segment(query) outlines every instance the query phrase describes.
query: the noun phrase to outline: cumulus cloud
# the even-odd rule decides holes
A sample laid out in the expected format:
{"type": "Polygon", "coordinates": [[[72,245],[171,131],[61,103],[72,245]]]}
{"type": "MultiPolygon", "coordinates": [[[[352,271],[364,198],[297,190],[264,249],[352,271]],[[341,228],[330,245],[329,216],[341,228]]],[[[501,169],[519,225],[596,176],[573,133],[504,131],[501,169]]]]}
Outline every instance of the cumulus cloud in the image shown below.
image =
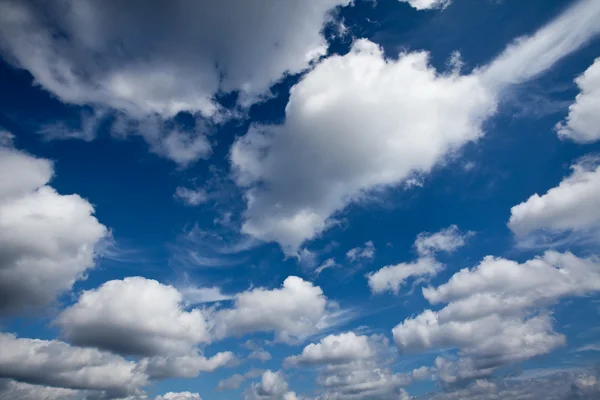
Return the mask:
{"type": "Polygon", "coordinates": [[[0,333],[0,346],[3,350],[0,354],[0,376],[31,384],[71,389],[91,390],[104,393],[110,397],[123,397],[127,395],[139,393],[139,388],[148,382],[148,376],[137,368],[135,362],[129,361],[110,353],[88,348],[74,347],[66,343],[55,340],[50,341],[33,339],[18,338],[12,334],[0,333]]]}
{"type": "Polygon", "coordinates": [[[545,354],[565,343],[565,337],[553,331],[553,321],[550,315],[545,311],[546,307],[567,296],[583,296],[600,290],[600,277],[597,260],[579,258],[570,253],[560,253],[549,251],[542,256],[521,264],[501,258],[486,257],[476,268],[460,270],[446,283],[436,288],[423,288],[423,295],[432,304],[449,303],[439,311],[426,310],[417,316],[408,318],[393,329],[395,343],[402,353],[406,353],[434,348],[459,348],[462,358],[457,361],[440,360],[437,368],[441,379],[449,383],[489,375],[497,367],[545,354]]]}
{"type": "Polygon", "coordinates": [[[205,190],[200,188],[196,189],[191,189],[184,187],[180,186],[176,188],[174,196],[175,198],[180,200],[187,205],[191,206],[195,206],[199,205],[208,201],[208,196],[205,190]]]}
{"type": "Polygon", "coordinates": [[[418,10],[438,9],[442,9],[446,7],[450,4],[452,0],[398,0],[401,2],[406,2],[412,7],[418,10]]]}
{"type": "Polygon", "coordinates": [[[0,147],[0,314],[11,314],[32,308],[48,305],[60,294],[70,290],[75,281],[85,278],[85,273],[95,266],[97,245],[108,235],[108,229],[95,218],[93,206],[86,200],[77,195],[61,195],[48,184],[55,173],[50,160],[41,159],[9,147],[0,147]]]}
{"type": "Polygon", "coordinates": [[[467,238],[473,234],[470,232],[462,233],[456,225],[451,226],[436,233],[420,233],[415,240],[414,246],[419,256],[417,260],[411,263],[402,263],[395,265],[386,266],[374,272],[366,274],[372,294],[379,294],[388,291],[398,294],[400,289],[409,278],[426,278],[435,276],[442,270],[443,265],[434,258],[435,254],[441,252],[451,252],[465,245],[467,238]]]}
{"type": "Polygon", "coordinates": [[[355,360],[368,359],[376,356],[376,346],[373,344],[368,336],[360,335],[356,335],[353,331],[336,335],[330,335],[325,337],[317,344],[310,344],[305,347],[300,355],[287,357],[285,361],[287,364],[298,365],[309,365],[332,364],[346,363],[355,360]]]}
{"type": "Polygon", "coordinates": [[[367,241],[363,247],[358,247],[350,249],[346,254],[346,258],[351,262],[359,261],[362,259],[372,259],[375,254],[375,249],[374,245],[372,241],[367,241]]]}
{"type": "Polygon", "coordinates": [[[161,396],[162,395],[160,395],[155,398],[155,400],[202,400],[202,399],[198,393],[186,392],[169,392],[161,396]]]}
{"type": "Polygon", "coordinates": [[[336,312],[334,304],[329,302],[319,287],[298,277],[290,276],[283,283],[282,287],[273,289],[257,288],[236,295],[233,307],[219,311],[214,315],[215,331],[217,336],[237,336],[251,332],[273,332],[278,340],[289,342],[304,339],[313,334],[334,324],[336,312]]]}
{"type": "Polygon", "coordinates": [[[36,385],[4,379],[0,379],[0,398],[8,400],[73,400],[82,394],[82,391],[77,390],[36,385]]]}
{"type": "Polygon", "coordinates": [[[260,382],[252,384],[245,392],[244,398],[247,400],[296,400],[297,398],[296,394],[288,390],[289,386],[281,371],[274,372],[270,370],[266,370],[262,375],[260,382]]]}
{"type": "Polygon", "coordinates": [[[598,105],[600,102],[600,58],[597,58],[591,66],[580,76],[575,80],[581,92],[577,96],[574,103],[569,108],[569,112],[565,121],[558,123],[556,127],[558,134],[561,138],[569,139],[579,143],[591,143],[600,140],[600,118],[598,115],[598,105]]]}
{"type": "MultiPolygon", "coordinates": [[[[166,6],[154,3],[86,0],[52,1],[41,5],[34,1],[3,0],[0,4],[0,50],[5,59],[17,67],[29,71],[37,84],[66,103],[116,109],[138,122],[153,114],[165,121],[182,110],[218,120],[221,113],[214,99],[217,93],[239,91],[241,105],[248,105],[267,95],[269,87],[288,73],[295,74],[309,67],[310,63],[326,53],[327,42],[320,32],[334,8],[348,4],[348,0],[313,0],[294,3],[269,1],[253,4],[238,0],[194,3],[175,1],[166,6]]],[[[182,138],[176,131],[169,131],[155,141],[143,134],[152,147],[159,143],[162,155],[178,160],[202,157],[207,143],[203,135],[182,138]]]]}
{"type": "Polygon", "coordinates": [[[525,201],[511,208],[511,215],[507,226],[522,240],[533,239],[534,241],[551,243],[563,234],[573,234],[579,238],[591,237],[596,240],[600,240],[600,211],[598,205],[600,201],[600,164],[597,159],[588,158],[572,166],[572,171],[571,175],[563,179],[558,186],[551,189],[543,195],[535,194],[525,201]]]}
{"type": "Polygon", "coordinates": [[[218,382],[216,389],[218,391],[236,389],[240,387],[242,383],[249,379],[253,379],[261,376],[264,371],[257,369],[253,369],[243,374],[235,374],[228,378],[222,380],[218,382]]]}
{"type": "Polygon", "coordinates": [[[279,243],[287,254],[294,255],[305,241],[316,237],[337,222],[334,215],[350,203],[365,198],[369,192],[400,184],[420,174],[426,174],[469,142],[475,141],[483,135],[482,124],[496,112],[498,100],[505,89],[541,74],[566,55],[572,53],[600,31],[596,21],[600,16],[600,5],[595,0],[585,0],[577,3],[562,15],[530,37],[522,38],[510,46],[492,63],[465,76],[456,69],[442,74],[429,64],[427,52],[401,53],[397,59],[386,59],[380,47],[366,39],[356,40],[348,54],[331,56],[323,60],[293,87],[286,109],[285,121],[279,125],[253,125],[246,135],[237,140],[231,149],[231,161],[238,185],[245,188],[247,205],[242,231],[260,239],[279,243]]]}
{"type": "Polygon", "coordinates": [[[211,337],[206,316],[202,309],[185,310],[182,295],[176,288],[142,277],[129,277],[122,280],[115,280],[106,282],[96,289],[84,291],[75,304],[61,312],[56,321],[61,330],[63,336],[77,345],[94,346],[119,353],[146,356],[187,355],[197,344],[210,342],[211,337]]]}

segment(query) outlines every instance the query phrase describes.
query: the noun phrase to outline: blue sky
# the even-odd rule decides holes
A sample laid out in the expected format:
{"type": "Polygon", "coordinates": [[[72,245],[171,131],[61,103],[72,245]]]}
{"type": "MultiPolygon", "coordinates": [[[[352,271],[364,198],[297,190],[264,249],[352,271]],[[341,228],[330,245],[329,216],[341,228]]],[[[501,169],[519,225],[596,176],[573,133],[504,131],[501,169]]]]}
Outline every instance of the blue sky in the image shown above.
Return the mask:
{"type": "Polygon", "coordinates": [[[595,399],[599,397],[600,301],[600,4],[594,0],[360,0],[159,2],[0,0],[0,349],[0,397],[10,399],[130,399],[178,400],[221,399],[595,399]]]}

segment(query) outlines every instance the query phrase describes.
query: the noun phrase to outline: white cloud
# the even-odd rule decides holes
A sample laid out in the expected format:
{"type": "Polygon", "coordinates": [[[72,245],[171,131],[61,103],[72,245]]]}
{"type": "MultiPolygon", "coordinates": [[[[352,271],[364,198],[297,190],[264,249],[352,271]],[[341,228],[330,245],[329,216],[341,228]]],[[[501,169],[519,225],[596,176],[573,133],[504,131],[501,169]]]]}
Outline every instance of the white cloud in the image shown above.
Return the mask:
{"type": "Polygon", "coordinates": [[[259,383],[254,383],[245,392],[244,398],[247,400],[293,400],[297,399],[296,393],[288,391],[288,383],[285,379],[281,371],[274,372],[270,370],[266,370],[263,374],[259,383]]]}
{"type": "Polygon", "coordinates": [[[187,205],[191,206],[195,206],[199,205],[208,201],[208,196],[205,190],[200,188],[196,189],[190,189],[185,187],[177,186],[174,196],[175,198],[179,199],[187,205]]]}
{"type": "Polygon", "coordinates": [[[198,354],[194,354],[179,356],[155,356],[143,359],[139,361],[140,366],[147,374],[152,379],[163,379],[173,377],[183,377],[192,378],[197,376],[202,372],[212,372],[219,368],[230,365],[234,361],[235,357],[232,352],[227,351],[225,352],[220,352],[209,358],[198,354]]]}
{"type": "Polygon", "coordinates": [[[7,400],[75,400],[81,393],[81,391],[77,390],[29,384],[12,380],[4,380],[0,379],[0,398],[7,400]]]}
{"type": "Polygon", "coordinates": [[[62,312],[55,322],[61,329],[62,335],[74,343],[82,345],[95,346],[120,353],[152,356],[187,355],[197,344],[211,342],[208,319],[203,310],[197,309],[185,312],[182,294],[176,288],[142,277],[129,277],[122,280],[107,281],[98,288],[83,292],[76,303],[62,312]]]}
{"type": "Polygon", "coordinates": [[[326,260],[320,265],[320,266],[315,269],[315,273],[317,276],[326,269],[332,268],[336,266],[337,265],[335,262],[334,258],[330,258],[326,260]]]}
{"type": "Polygon", "coordinates": [[[54,340],[51,341],[19,338],[7,333],[0,333],[0,375],[9,378],[27,383],[72,389],[83,389],[104,392],[110,397],[121,396],[138,393],[141,386],[147,384],[147,376],[137,368],[135,363],[110,353],[88,348],[73,347],[66,343],[54,340]]]}
{"type": "Polygon", "coordinates": [[[399,0],[400,2],[404,2],[409,3],[410,6],[418,10],[437,9],[442,9],[446,7],[450,4],[452,0],[399,0]]]}
{"type": "Polygon", "coordinates": [[[420,233],[415,240],[414,245],[419,257],[416,261],[409,263],[402,263],[395,265],[386,266],[376,271],[366,275],[372,294],[380,294],[386,291],[390,291],[397,295],[400,289],[409,278],[429,278],[435,276],[443,269],[443,265],[434,258],[435,254],[441,252],[451,252],[465,245],[466,241],[472,232],[462,233],[456,225],[451,226],[436,233],[420,233]]]}
{"type": "Polygon", "coordinates": [[[351,262],[359,261],[362,259],[372,259],[375,254],[375,249],[374,245],[372,241],[366,241],[364,247],[358,247],[350,249],[346,254],[347,259],[351,262]]]}
{"type": "Polygon", "coordinates": [[[94,217],[94,208],[88,201],[77,195],[60,195],[48,184],[54,173],[52,163],[47,160],[37,158],[12,148],[0,147],[0,313],[15,313],[28,308],[48,305],[60,294],[71,289],[74,282],[85,277],[85,272],[95,267],[96,247],[108,234],[107,228],[94,217]]]}
{"type": "Polygon", "coordinates": [[[434,259],[429,257],[424,258],[420,258],[414,262],[410,263],[401,263],[396,265],[386,266],[378,270],[367,275],[369,286],[373,294],[380,294],[386,291],[390,291],[397,295],[400,289],[404,284],[407,279],[414,277],[428,277],[435,276],[444,266],[434,259]]]}
{"type": "Polygon", "coordinates": [[[264,362],[269,360],[273,358],[272,357],[271,354],[267,351],[263,349],[257,349],[253,351],[248,355],[248,358],[252,359],[256,359],[264,362]]]}
{"type": "Polygon", "coordinates": [[[579,143],[591,143],[600,140],[600,117],[598,111],[598,104],[600,104],[600,58],[597,58],[593,64],[580,76],[575,81],[581,91],[577,96],[574,103],[569,108],[569,113],[565,121],[557,124],[557,129],[558,135],[562,138],[570,139],[579,143]]]}
{"type": "Polygon", "coordinates": [[[256,378],[262,375],[263,371],[258,369],[253,369],[243,374],[235,374],[228,378],[222,380],[217,383],[216,391],[230,390],[239,388],[246,380],[256,378]]]}
{"type": "Polygon", "coordinates": [[[600,166],[597,160],[585,160],[572,166],[572,174],[561,181],[559,185],[541,196],[537,194],[532,195],[528,200],[511,208],[511,215],[508,226],[520,239],[527,239],[530,234],[541,236],[540,240],[547,236],[550,240],[557,235],[573,233],[577,235],[600,237],[600,206],[600,166]]]}
{"type": "Polygon", "coordinates": [[[529,38],[523,38],[511,45],[492,63],[465,76],[455,69],[447,73],[439,73],[428,62],[428,54],[424,52],[401,53],[397,59],[385,59],[383,52],[377,45],[365,39],[356,40],[349,53],[343,56],[333,55],[323,60],[293,87],[286,109],[285,123],[278,125],[253,125],[246,135],[237,140],[231,149],[231,161],[238,184],[246,189],[247,209],[242,231],[260,239],[279,243],[288,255],[293,255],[306,240],[314,238],[336,223],[335,214],[352,202],[366,197],[369,192],[401,184],[419,174],[426,174],[469,142],[475,141],[483,135],[482,124],[496,112],[498,99],[510,85],[521,83],[542,73],[563,57],[579,48],[600,31],[596,22],[600,17],[600,4],[593,0],[585,0],[577,3],[558,18],[529,38]]]}
{"type": "Polygon", "coordinates": [[[583,296],[600,290],[600,274],[596,260],[579,258],[571,254],[548,251],[542,256],[521,264],[501,258],[487,257],[475,268],[462,270],[454,274],[448,282],[436,288],[423,288],[423,295],[432,304],[449,303],[439,311],[426,310],[414,318],[408,318],[393,329],[394,341],[402,353],[438,348],[459,348],[462,358],[456,362],[439,361],[438,372],[442,380],[449,383],[488,375],[497,367],[545,354],[565,343],[565,337],[553,331],[553,320],[544,308],[568,296],[583,296]]]}
{"type": "Polygon", "coordinates": [[[335,312],[320,288],[298,277],[290,276],[283,283],[282,287],[273,289],[257,288],[236,295],[233,307],[220,310],[214,314],[215,332],[217,337],[236,336],[252,332],[274,332],[277,339],[288,342],[303,339],[335,323],[335,312]]]}
{"type": "MultiPolygon", "coordinates": [[[[327,52],[327,42],[320,32],[335,7],[348,4],[348,0],[311,0],[294,3],[269,1],[253,4],[240,0],[200,3],[177,0],[167,6],[160,4],[145,5],[143,14],[139,12],[139,4],[118,1],[76,0],[46,2],[42,6],[33,1],[2,0],[0,6],[0,51],[6,60],[30,72],[36,83],[66,103],[116,109],[137,121],[143,121],[148,115],[159,114],[159,120],[167,120],[182,110],[218,119],[223,116],[213,97],[220,92],[240,91],[240,103],[247,105],[267,95],[269,87],[288,73],[295,74],[309,67],[310,63],[327,52]]],[[[207,143],[205,136],[182,137],[177,131],[161,134],[158,153],[185,164],[206,155],[207,143]]],[[[156,150],[157,143],[144,132],[140,132],[156,150]]]]}
{"type": "Polygon", "coordinates": [[[160,395],[155,398],[155,400],[202,400],[202,399],[198,393],[186,392],[169,392],[161,396],[162,395],[160,395]]]}
{"type": "Polygon", "coordinates": [[[353,331],[336,335],[330,335],[325,337],[317,344],[312,343],[306,346],[300,355],[287,357],[284,362],[294,365],[309,365],[332,364],[346,363],[350,361],[373,358],[376,354],[376,346],[372,344],[369,337],[362,335],[356,335],[353,331]]]}
{"type": "Polygon", "coordinates": [[[451,225],[451,226],[433,234],[427,233],[422,233],[417,236],[414,245],[417,251],[420,256],[425,256],[434,254],[438,252],[452,252],[465,245],[466,241],[472,234],[471,232],[461,233],[459,229],[456,225],[451,225]]]}

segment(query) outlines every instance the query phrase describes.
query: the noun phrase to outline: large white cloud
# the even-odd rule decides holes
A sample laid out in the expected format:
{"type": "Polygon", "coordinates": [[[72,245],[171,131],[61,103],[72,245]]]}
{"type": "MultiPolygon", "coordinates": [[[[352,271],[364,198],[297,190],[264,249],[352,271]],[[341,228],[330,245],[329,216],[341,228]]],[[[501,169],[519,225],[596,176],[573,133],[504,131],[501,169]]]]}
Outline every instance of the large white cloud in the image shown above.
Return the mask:
{"type": "Polygon", "coordinates": [[[0,333],[0,376],[27,383],[70,389],[81,389],[102,392],[111,397],[122,397],[140,392],[139,388],[148,382],[146,374],[137,368],[136,363],[112,354],[94,349],[74,347],[66,343],[54,340],[50,341],[42,340],[18,338],[12,334],[0,333]]]}
{"type": "Polygon", "coordinates": [[[346,363],[355,360],[368,359],[376,356],[376,346],[373,344],[368,336],[360,335],[356,335],[353,331],[336,335],[329,335],[325,337],[317,344],[312,343],[306,346],[300,355],[287,357],[285,361],[289,364],[307,365],[346,363]]]}
{"type": "Polygon", "coordinates": [[[560,137],[567,138],[579,143],[589,143],[600,140],[600,116],[598,112],[598,108],[600,103],[600,57],[582,74],[575,80],[581,91],[577,96],[575,101],[569,108],[569,112],[565,121],[557,124],[557,131],[560,137]]]}
{"type": "MultiPolygon", "coordinates": [[[[0,4],[0,50],[7,61],[30,72],[36,83],[66,103],[116,109],[123,112],[136,123],[155,113],[159,115],[160,124],[180,111],[188,111],[210,117],[221,114],[213,98],[220,92],[240,91],[241,104],[249,104],[268,94],[269,87],[288,73],[295,74],[309,67],[310,62],[327,53],[327,43],[321,32],[335,7],[348,4],[349,0],[312,0],[296,2],[265,1],[251,2],[240,0],[190,2],[179,0],[165,4],[140,1],[126,2],[115,0],[55,0],[47,2],[2,0],[0,4]]],[[[183,134],[174,128],[151,135],[141,132],[154,151],[183,164],[207,155],[208,143],[202,134],[183,134]]],[[[140,130],[148,129],[143,122],[140,130]]]]}
{"type": "Polygon", "coordinates": [[[214,314],[215,334],[219,337],[238,335],[253,332],[274,332],[278,340],[287,341],[294,341],[303,339],[335,323],[336,315],[335,304],[329,302],[323,293],[321,288],[298,277],[291,276],[285,279],[281,288],[270,289],[257,288],[238,294],[235,298],[233,307],[220,310],[214,314]]]}
{"type": "Polygon", "coordinates": [[[0,147],[0,313],[14,313],[29,308],[48,305],[60,294],[70,289],[75,281],[84,278],[87,271],[95,266],[96,247],[108,233],[107,228],[95,219],[93,206],[86,200],[77,195],[60,195],[48,184],[53,175],[53,167],[50,161],[37,158],[12,148],[0,147]]]}
{"type": "Polygon", "coordinates": [[[274,372],[269,369],[262,374],[260,382],[252,384],[245,392],[244,398],[247,400],[294,400],[298,399],[295,393],[288,390],[289,385],[281,371],[274,372]]]}
{"type": "Polygon", "coordinates": [[[511,85],[521,83],[545,71],[566,55],[574,51],[599,32],[600,4],[593,0],[585,0],[577,3],[558,18],[529,38],[523,38],[507,48],[496,60],[468,75],[463,75],[457,70],[442,74],[429,64],[427,52],[402,53],[395,59],[386,59],[381,48],[367,39],[356,40],[349,53],[343,56],[335,55],[323,60],[292,88],[284,123],[280,125],[253,125],[245,136],[238,139],[231,149],[231,162],[239,185],[246,188],[247,209],[242,231],[263,240],[278,242],[287,254],[294,254],[305,240],[314,238],[336,222],[335,214],[351,202],[365,197],[367,192],[399,184],[417,174],[427,173],[467,143],[483,136],[482,124],[495,113],[499,96],[511,85]]]}
{"type": "Polygon", "coordinates": [[[600,238],[600,206],[600,165],[596,159],[588,159],[572,166],[572,174],[561,181],[559,185],[549,190],[542,196],[535,194],[525,201],[511,208],[511,214],[508,226],[519,238],[526,239],[529,235],[541,234],[551,240],[554,236],[569,233],[581,236],[600,238]]]}
{"type": "Polygon", "coordinates": [[[565,343],[565,337],[554,331],[552,318],[544,309],[567,296],[581,296],[600,291],[600,273],[597,260],[579,258],[569,253],[560,253],[549,251],[542,256],[521,264],[501,258],[486,257],[476,268],[459,270],[447,283],[435,288],[423,288],[424,297],[432,303],[449,303],[439,311],[426,310],[414,318],[408,318],[392,330],[396,346],[404,353],[436,348],[459,348],[462,358],[456,362],[443,362],[445,372],[439,376],[449,382],[488,375],[497,367],[547,353],[565,343]]]}
{"type": "Polygon", "coordinates": [[[131,354],[147,356],[187,355],[197,344],[211,342],[211,337],[206,315],[202,309],[184,310],[183,295],[175,288],[143,277],[130,277],[123,280],[108,281],[96,289],[84,291],[75,304],[60,313],[56,321],[64,337],[77,344],[95,346],[124,354],[131,354]]]}

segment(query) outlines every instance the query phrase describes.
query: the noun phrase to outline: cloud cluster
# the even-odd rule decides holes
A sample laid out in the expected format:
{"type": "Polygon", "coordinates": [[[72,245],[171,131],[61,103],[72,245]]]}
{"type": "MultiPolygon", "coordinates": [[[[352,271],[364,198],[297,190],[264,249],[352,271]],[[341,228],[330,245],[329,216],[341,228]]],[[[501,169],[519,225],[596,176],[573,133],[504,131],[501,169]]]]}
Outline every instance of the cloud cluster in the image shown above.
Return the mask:
{"type": "Polygon", "coordinates": [[[38,158],[10,147],[0,147],[0,314],[12,314],[33,308],[46,306],[53,302],[57,296],[71,289],[74,282],[84,278],[87,271],[94,268],[98,245],[108,234],[108,229],[95,218],[93,206],[86,200],[75,194],[64,196],[48,185],[54,174],[53,164],[48,160],[38,158]]]}
{"type": "Polygon", "coordinates": [[[596,158],[585,158],[581,161],[573,165],[571,175],[562,180],[558,186],[551,189],[542,196],[535,194],[525,201],[511,208],[511,214],[508,226],[520,240],[525,241],[547,243],[555,242],[559,239],[565,240],[564,234],[570,234],[580,238],[590,238],[596,241],[600,240],[600,210],[598,206],[600,199],[600,164],[596,158]]]}
{"type": "Polygon", "coordinates": [[[427,52],[400,53],[396,59],[387,59],[378,45],[366,39],[356,40],[347,54],[331,56],[321,61],[293,87],[286,109],[285,121],[278,125],[252,125],[247,134],[236,141],[231,150],[231,161],[238,185],[245,188],[247,205],[243,232],[265,241],[278,242],[287,254],[294,255],[305,241],[316,237],[337,223],[335,215],[350,203],[363,199],[371,192],[398,185],[420,174],[427,174],[467,144],[483,136],[483,123],[495,113],[500,96],[512,85],[522,83],[544,72],[562,58],[579,48],[599,32],[600,4],[592,0],[585,0],[577,3],[556,19],[530,37],[522,38],[511,45],[491,63],[466,75],[455,69],[449,72],[440,72],[430,65],[427,52]]]}
{"type": "Polygon", "coordinates": [[[553,330],[553,321],[549,313],[543,310],[566,296],[581,296],[600,291],[600,277],[597,260],[579,258],[570,253],[548,251],[544,255],[521,264],[501,258],[487,257],[476,267],[459,271],[446,283],[436,288],[423,288],[423,295],[431,304],[448,303],[439,311],[426,310],[415,317],[408,318],[393,329],[394,340],[401,353],[407,353],[435,348],[458,348],[462,358],[456,361],[440,359],[436,362],[440,379],[448,383],[489,375],[497,367],[545,354],[565,343],[565,337],[553,330]]]}
{"type": "Polygon", "coordinates": [[[367,274],[368,282],[370,289],[373,294],[379,294],[390,291],[397,295],[400,289],[409,278],[426,278],[435,276],[442,270],[443,265],[435,259],[435,255],[440,252],[451,252],[465,245],[467,238],[473,234],[470,232],[462,233],[456,225],[451,226],[438,232],[432,234],[428,233],[422,233],[418,235],[415,241],[414,246],[419,257],[416,261],[409,263],[402,263],[395,265],[386,266],[374,272],[367,274]]]}
{"type": "Polygon", "coordinates": [[[556,128],[559,136],[562,138],[570,139],[578,143],[591,143],[600,140],[600,117],[597,110],[600,102],[600,57],[594,61],[594,62],[584,73],[575,80],[581,91],[577,96],[574,103],[569,108],[569,112],[565,121],[557,124],[556,128]]]}

